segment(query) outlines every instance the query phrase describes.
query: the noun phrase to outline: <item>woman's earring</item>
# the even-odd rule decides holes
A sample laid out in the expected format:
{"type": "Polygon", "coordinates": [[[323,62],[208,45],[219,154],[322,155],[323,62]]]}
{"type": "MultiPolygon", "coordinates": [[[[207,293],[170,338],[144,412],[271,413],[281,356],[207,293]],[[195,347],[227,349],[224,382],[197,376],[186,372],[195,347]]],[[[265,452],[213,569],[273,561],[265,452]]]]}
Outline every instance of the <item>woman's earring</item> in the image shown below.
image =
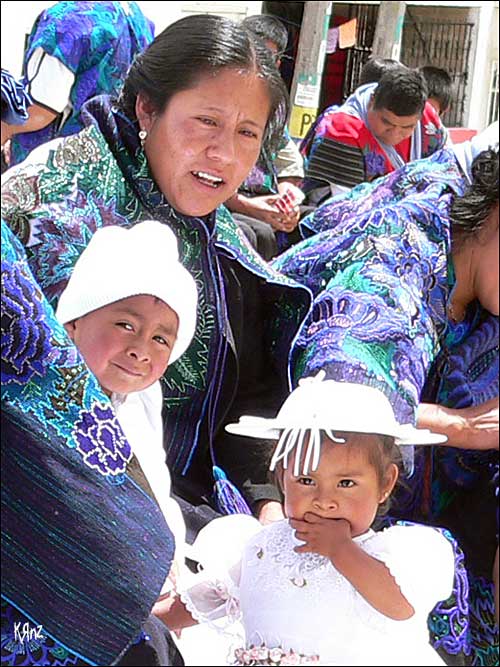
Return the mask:
{"type": "Polygon", "coordinates": [[[141,147],[144,148],[146,137],[147,139],[147,131],[143,129],[141,129],[138,134],[139,139],[141,144],[141,147]]]}

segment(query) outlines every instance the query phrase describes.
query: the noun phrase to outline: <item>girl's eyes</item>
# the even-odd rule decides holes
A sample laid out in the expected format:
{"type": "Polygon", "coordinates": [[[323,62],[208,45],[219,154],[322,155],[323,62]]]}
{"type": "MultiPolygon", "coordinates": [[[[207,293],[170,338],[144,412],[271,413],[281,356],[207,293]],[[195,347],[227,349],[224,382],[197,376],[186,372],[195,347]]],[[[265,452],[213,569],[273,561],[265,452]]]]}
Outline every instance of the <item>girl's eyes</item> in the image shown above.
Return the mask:
{"type": "Polygon", "coordinates": [[[355,482],[352,480],[348,479],[344,479],[339,481],[338,486],[342,488],[350,488],[354,486],[355,486],[355,482]]]}
{"type": "Polygon", "coordinates": [[[298,479],[298,483],[307,486],[311,486],[314,484],[314,480],[312,478],[306,477],[301,477],[299,478],[298,479]]]}

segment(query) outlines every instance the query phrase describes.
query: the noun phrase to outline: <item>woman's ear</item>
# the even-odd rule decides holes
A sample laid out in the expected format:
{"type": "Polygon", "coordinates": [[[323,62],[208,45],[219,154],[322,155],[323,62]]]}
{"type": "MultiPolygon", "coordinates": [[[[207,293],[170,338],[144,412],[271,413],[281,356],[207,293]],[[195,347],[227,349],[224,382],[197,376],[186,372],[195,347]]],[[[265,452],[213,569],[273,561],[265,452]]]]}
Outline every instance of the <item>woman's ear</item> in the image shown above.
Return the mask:
{"type": "Polygon", "coordinates": [[[156,111],[151,101],[141,93],[138,93],[136,100],[135,107],[136,118],[137,118],[140,129],[149,132],[151,128],[156,115],[156,111]]]}
{"type": "Polygon", "coordinates": [[[386,473],[380,496],[379,504],[385,502],[392,492],[399,476],[399,470],[396,464],[393,463],[389,465],[386,473]]]}

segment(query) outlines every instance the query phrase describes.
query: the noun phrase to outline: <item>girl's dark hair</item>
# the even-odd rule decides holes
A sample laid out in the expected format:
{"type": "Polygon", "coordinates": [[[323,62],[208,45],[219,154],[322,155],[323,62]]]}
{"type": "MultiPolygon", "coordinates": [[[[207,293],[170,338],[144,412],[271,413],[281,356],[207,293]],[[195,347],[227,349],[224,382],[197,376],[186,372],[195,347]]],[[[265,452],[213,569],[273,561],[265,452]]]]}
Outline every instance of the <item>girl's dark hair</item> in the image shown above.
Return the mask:
{"type": "Polygon", "coordinates": [[[131,120],[136,120],[135,109],[136,99],[140,92],[161,114],[175,94],[195,87],[200,80],[208,75],[213,75],[224,69],[256,71],[267,87],[271,103],[271,107],[263,145],[271,154],[280,143],[288,116],[289,102],[287,89],[276,67],[273,56],[264,44],[254,38],[247,30],[231,20],[215,15],[192,15],[173,23],[157,36],[148,48],[136,58],[127,75],[118,105],[131,120]]]}
{"type": "MultiPolygon", "coordinates": [[[[365,447],[369,461],[375,469],[381,486],[386,480],[387,470],[391,464],[396,464],[401,473],[402,463],[401,451],[394,438],[387,436],[379,435],[377,439],[377,446],[375,447],[371,444],[365,447]]],[[[380,504],[377,513],[377,517],[382,517],[390,510],[392,494],[390,494],[386,500],[380,504]]],[[[401,475],[397,478],[400,480],[401,475]]]]}
{"type": "MultiPolygon", "coordinates": [[[[402,458],[399,446],[395,444],[395,439],[391,437],[378,434],[376,447],[372,442],[368,444],[355,443],[357,445],[347,444],[344,446],[361,448],[366,452],[369,463],[375,468],[380,486],[382,486],[386,480],[388,468],[391,464],[395,464],[401,473],[402,465],[402,458]]],[[[282,481],[284,469],[281,461],[279,461],[274,471],[272,480],[282,493],[282,481]]],[[[377,517],[383,517],[388,511],[391,504],[391,494],[386,501],[380,504],[377,513],[377,517]]],[[[335,435],[342,438],[351,434],[338,432],[335,435]]],[[[322,431],[322,437],[328,438],[328,434],[322,431]]],[[[401,475],[397,478],[399,483],[401,475]]]]}
{"type": "Polygon", "coordinates": [[[495,204],[499,202],[499,149],[497,143],[496,147],[492,147],[478,154],[471,164],[472,183],[463,196],[456,196],[451,206],[450,215],[452,230],[452,239],[455,247],[476,236],[482,229],[495,204]]]}
{"type": "Polygon", "coordinates": [[[421,113],[424,109],[428,96],[428,89],[423,75],[418,70],[403,67],[392,69],[387,69],[383,72],[373,96],[373,109],[378,110],[385,109],[401,117],[410,116],[421,113]]]}

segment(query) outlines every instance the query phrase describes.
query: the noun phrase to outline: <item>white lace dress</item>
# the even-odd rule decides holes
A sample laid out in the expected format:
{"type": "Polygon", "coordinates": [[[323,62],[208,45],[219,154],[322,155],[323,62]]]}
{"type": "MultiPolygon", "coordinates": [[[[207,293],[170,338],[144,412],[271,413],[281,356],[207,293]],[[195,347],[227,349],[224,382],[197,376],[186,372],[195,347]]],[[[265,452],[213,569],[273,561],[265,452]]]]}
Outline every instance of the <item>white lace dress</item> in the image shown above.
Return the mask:
{"type": "Polygon", "coordinates": [[[240,620],[245,632],[240,649],[233,652],[232,664],[274,665],[281,664],[360,665],[413,665],[420,666],[445,664],[430,645],[427,624],[428,614],[438,601],[445,599],[451,594],[454,574],[454,558],[451,544],[435,529],[423,526],[394,526],[377,533],[372,530],[354,539],[365,551],[386,564],[416,613],[409,620],[395,621],[376,611],[335,568],[329,559],[316,554],[297,554],[292,550],[300,543],[296,538],[286,519],[262,529],[246,545],[242,559],[227,572],[218,571],[214,565],[199,574],[197,583],[180,595],[196,620],[213,624],[226,615],[228,622],[240,620]]]}

